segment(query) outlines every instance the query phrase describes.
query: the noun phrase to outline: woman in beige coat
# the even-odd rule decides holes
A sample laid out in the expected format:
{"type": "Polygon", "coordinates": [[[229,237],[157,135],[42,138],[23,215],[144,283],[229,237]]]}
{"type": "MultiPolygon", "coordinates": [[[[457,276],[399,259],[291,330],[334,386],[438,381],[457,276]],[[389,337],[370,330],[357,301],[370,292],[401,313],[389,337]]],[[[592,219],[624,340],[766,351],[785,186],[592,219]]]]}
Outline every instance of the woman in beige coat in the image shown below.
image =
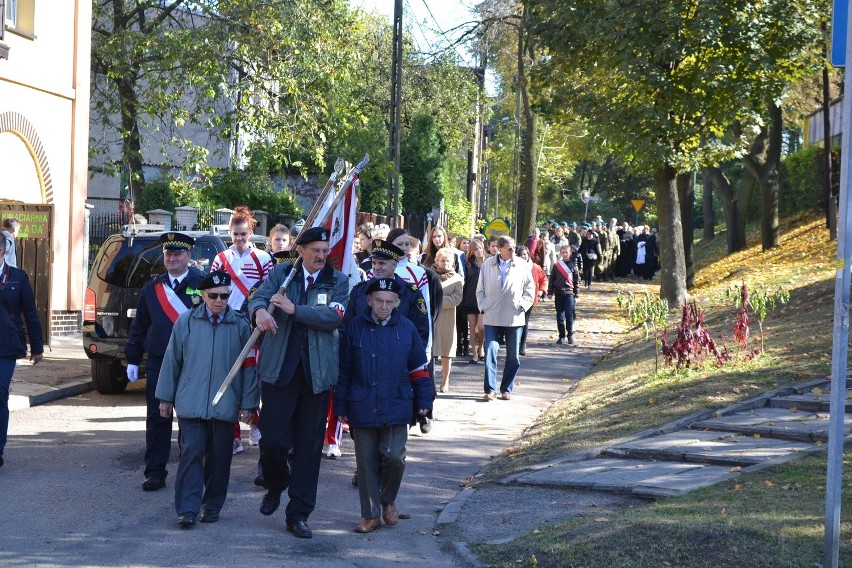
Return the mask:
{"type": "Polygon", "coordinates": [[[434,268],[440,276],[443,293],[443,301],[435,325],[432,356],[441,357],[442,377],[440,392],[447,392],[452,363],[452,359],[455,355],[457,347],[456,320],[456,309],[463,297],[464,278],[454,270],[453,265],[455,255],[451,250],[444,248],[436,251],[434,268]]]}

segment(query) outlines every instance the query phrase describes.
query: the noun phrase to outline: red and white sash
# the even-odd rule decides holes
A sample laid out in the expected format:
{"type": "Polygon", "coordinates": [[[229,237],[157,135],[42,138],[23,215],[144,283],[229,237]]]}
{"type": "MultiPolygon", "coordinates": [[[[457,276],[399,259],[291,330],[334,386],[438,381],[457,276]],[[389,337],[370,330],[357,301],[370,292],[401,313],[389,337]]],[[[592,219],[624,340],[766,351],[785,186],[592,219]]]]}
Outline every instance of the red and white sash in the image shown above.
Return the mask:
{"type": "Polygon", "coordinates": [[[570,270],[565,261],[560,259],[557,263],[556,266],[560,273],[564,278],[568,286],[573,287],[574,285],[573,278],[570,270]]]}
{"type": "Polygon", "coordinates": [[[162,282],[155,285],[155,292],[159,305],[170,320],[174,324],[180,315],[190,309],[183,303],[175,291],[167,284],[162,282]]]}
{"type": "MultiPolygon", "coordinates": [[[[251,279],[242,270],[242,260],[229,249],[218,254],[217,256],[222,268],[232,277],[231,295],[227,303],[234,309],[237,310],[241,309],[245,300],[249,295],[252,287],[263,278],[251,279]]],[[[251,260],[256,264],[257,274],[263,275],[263,266],[254,250],[250,250],[249,255],[251,260]]]]}

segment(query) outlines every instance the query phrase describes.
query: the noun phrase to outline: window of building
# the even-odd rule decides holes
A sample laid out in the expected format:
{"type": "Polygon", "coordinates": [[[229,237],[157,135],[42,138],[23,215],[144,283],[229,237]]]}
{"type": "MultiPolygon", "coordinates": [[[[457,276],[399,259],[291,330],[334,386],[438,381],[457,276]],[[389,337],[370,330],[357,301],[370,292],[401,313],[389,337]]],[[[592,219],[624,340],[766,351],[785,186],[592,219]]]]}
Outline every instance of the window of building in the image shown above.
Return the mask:
{"type": "Polygon", "coordinates": [[[5,8],[5,24],[13,28],[15,27],[17,12],[18,4],[18,0],[5,0],[6,5],[5,8]]]}
{"type": "Polygon", "coordinates": [[[24,36],[34,38],[35,30],[34,24],[35,6],[35,0],[0,0],[0,4],[5,3],[5,28],[24,36]]]}

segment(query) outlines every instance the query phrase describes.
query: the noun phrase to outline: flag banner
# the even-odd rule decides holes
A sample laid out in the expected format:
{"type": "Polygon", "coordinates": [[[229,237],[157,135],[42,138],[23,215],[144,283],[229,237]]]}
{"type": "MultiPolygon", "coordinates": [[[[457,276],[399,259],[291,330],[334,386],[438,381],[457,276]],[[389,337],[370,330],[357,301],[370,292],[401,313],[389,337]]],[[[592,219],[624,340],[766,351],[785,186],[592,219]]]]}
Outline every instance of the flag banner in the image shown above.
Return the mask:
{"type": "Polygon", "coordinates": [[[331,217],[324,227],[330,230],[329,253],[328,261],[338,270],[347,273],[353,258],[352,248],[354,243],[357,206],[357,187],[359,183],[358,177],[355,176],[352,183],[345,188],[346,194],[339,202],[331,217]]]}

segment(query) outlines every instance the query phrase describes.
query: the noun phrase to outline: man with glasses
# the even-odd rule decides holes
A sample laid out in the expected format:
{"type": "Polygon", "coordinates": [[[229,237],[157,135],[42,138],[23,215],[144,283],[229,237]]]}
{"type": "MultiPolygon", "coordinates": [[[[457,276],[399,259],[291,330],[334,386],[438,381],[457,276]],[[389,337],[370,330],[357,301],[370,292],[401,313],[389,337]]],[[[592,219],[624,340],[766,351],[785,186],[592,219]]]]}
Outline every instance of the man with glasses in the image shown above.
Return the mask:
{"type": "Polygon", "coordinates": [[[213,395],[224,380],[251,334],[248,322],[229,307],[231,277],[225,271],[214,271],[204,277],[199,285],[204,303],[179,317],[174,326],[164,358],[156,393],[161,416],[170,421],[174,412],[177,416],[180,428],[180,460],[175,480],[175,507],[180,528],[191,528],[197,520],[208,523],[217,522],[227,494],[232,456],[231,435],[236,420],[249,421],[258,405],[259,395],[253,357],[246,359],[221,400],[213,406],[213,395]]]}
{"type": "Polygon", "coordinates": [[[278,509],[282,492],[289,487],[286,511],[286,529],[298,538],[312,538],[312,533],[306,522],[315,507],[318,481],[329,401],[329,391],[338,381],[338,350],[337,331],[343,321],[349,294],[348,277],[326,262],[329,250],[330,230],[320,227],[313,227],[302,232],[295,243],[299,257],[296,263],[278,263],[248,303],[249,313],[257,328],[265,333],[261,344],[258,365],[263,411],[260,416],[260,462],[267,490],[260,507],[262,515],[271,515],[278,509]],[[278,291],[292,270],[297,271],[282,294],[278,291]],[[292,447],[292,472],[288,466],[288,453],[292,447]],[[267,309],[270,303],[276,307],[272,315],[267,309]]]}
{"type": "Polygon", "coordinates": [[[180,315],[192,308],[193,300],[200,301],[197,290],[203,276],[199,270],[189,266],[194,239],[181,233],[171,232],[162,235],[160,239],[166,272],[145,284],[140,294],[135,317],[131,325],[125,348],[128,381],[133,382],[140,378],[139,367],[146,352],[146,400],[147,408],[145,466],[143,491],[155,491],[164,487],[167,474],[166,466],[169,458],[172,432],[172,419],[160,416],[159,403],[155,395],[162,362],[174,324],[180,315]]]}
{"type": "Polygon", "coordinates": [[[500,390],[501,399],[510,400],[517,372],[520,367],[519,352],[520,339],[525,322],[525,312],[533,306],[535,287],[531,269],[528,262],[514,254],[515,240],[507,236],[500,236],[497,241],[498,254],[487,259],[481,266],[476,295],[479,309],[484,314],[485,356],[484,400],[489,401],[497,397],[497,366],[498,334],[505,334],[506,355],[500,390]]]}

